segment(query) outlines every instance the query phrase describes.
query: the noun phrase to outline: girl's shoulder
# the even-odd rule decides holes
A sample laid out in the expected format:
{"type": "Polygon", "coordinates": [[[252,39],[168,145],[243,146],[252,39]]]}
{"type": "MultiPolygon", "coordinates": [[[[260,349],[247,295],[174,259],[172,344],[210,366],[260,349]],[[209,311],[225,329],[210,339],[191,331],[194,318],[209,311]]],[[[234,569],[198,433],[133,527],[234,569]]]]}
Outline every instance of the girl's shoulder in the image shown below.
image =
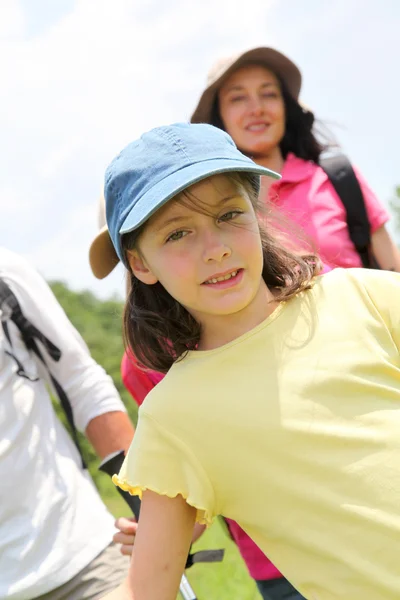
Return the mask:
{"type": "Polygon", "coordinates": [[[357,282],[367,286],[387,283],[389,285],[398,281],[400,277],[400,273],[378,269],[371,269],[358,267],[352,268],[339,268],[334,268],[316,278],[317,280],[326,281],[341,280],[355,283],[357,282]]]}
{"type": "Polygon", "coordinates": [[[168,372],[149,392],[146,396],[141,406],[144,412],[153,415],[166,411],[168,412],[178,410],[182,404],[186,402],[189,391],[196,383],[196,372],[195,365],[191,364],[189,368],[184,368],[187,366],[185,358],[175,363],[168,372]]]}
{"type": "Polygon", "coordinates": [[[380,305],[383,301],[385,304],[393,302],[398,304],[400,297],[400,273],[376,269],[356,268],[336,268],[319,276],[315,280],[314,289],[320,288],[338,296],[339,300],[343,289],[352,290],[354,294],[367,294],[372,300],[376,299],[380,305]]]}

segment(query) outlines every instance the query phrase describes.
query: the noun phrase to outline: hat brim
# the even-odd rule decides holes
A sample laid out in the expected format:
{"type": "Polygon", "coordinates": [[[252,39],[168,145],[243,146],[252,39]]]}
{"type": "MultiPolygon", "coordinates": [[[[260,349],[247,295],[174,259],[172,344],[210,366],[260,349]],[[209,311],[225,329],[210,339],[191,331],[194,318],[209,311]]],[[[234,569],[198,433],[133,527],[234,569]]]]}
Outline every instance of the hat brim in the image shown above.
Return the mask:
{"type": "Polygon", "coordinates": [[[109,234],[107,226],[104,226],[92,242],[89,251],[89,261],[91,269],[95,277],[99,279],[103,279],[110,274],[120,261],[116,253],[109,234]]]}
{"type": "Polygon", "coordinates": [[[119,232],[120,236],[138,228],[169,200],[190,186],[214,175],[232,172],[242,172],[257,175],[269,176],[275,179],[280,179],[280,175],[277,173],[254,163],[249,159],[239,159],[216,158],[192,164],[182,169],[171,174],[157,183],[140,198],[128,215],[122,225],[119,232]]]}
{"type": "Polygon", "coordinates": [[[197,106],[191,117],[190,122],[195,123],[211,123],[213,106],[218,91],[225,79],[229,77],[232,73],[245,64],[254,63],[261,64],[270,69],[283,80],[290,93],[297,101],[300,93],[302,78],[301,73],[297,66],[288,58],[283,54],[271,48],[265,47],[257,47],[241,54],[229,65],[221,70],[220,75],[216,77],[212,83],[208,85],[201,96],[197,106]]]}

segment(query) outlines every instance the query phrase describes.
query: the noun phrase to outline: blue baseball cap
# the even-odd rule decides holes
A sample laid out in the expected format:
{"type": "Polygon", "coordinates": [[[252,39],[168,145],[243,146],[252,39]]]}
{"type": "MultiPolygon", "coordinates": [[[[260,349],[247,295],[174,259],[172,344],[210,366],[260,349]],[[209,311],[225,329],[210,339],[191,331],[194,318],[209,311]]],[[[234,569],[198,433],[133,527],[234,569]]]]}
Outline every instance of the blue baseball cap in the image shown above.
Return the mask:
{"type": "Polygon", "coordinates": [[[129,144],[111,163],[106,171],[104,192],[106,204],[106,216],[109,233],[116,252],[120,260],[126,265],[121,239],[123,235],[138,228],[169,200],[190,186],[213,175],[230,172],[246,172],[255,175],[255,183],[258,193],[260,185],[260,176],[265,175],[279,180],[280,175],[271,170],[258,165],[238,150],[230,136],[222,130],[207,124],[178,123],[168,126],[158,127],[144,134],[137,140],[129,144]]]}

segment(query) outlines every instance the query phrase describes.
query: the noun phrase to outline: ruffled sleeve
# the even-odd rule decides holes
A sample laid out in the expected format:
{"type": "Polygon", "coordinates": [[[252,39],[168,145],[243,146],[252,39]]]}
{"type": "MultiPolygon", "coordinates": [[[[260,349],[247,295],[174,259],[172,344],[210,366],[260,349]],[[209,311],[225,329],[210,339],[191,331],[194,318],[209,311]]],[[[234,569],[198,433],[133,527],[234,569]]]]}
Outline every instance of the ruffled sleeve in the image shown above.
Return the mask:
{"type": "Polygon", "coordinates": [[[133,441],[118,475],[113,476],[113,483],[133,495],[141,496],[143,491],[148,490],[173,498],[179,494],[192,506],[197,509],[196,521],[210,525],[215,515],[215,501],[213,488],[201,464],[188,446],[171,433],[150,415],[145,413],[142,408],[139,412],[139,423],[133,441]]]}

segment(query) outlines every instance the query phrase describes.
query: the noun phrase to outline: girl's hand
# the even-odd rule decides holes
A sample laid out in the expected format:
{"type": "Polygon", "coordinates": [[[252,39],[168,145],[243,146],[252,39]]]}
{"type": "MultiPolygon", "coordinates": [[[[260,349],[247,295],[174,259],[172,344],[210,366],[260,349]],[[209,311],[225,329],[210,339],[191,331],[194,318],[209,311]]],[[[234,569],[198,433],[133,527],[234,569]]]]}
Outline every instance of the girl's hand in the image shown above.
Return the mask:
{"type": "Polygon", "coordinates": [[[120,531],[114,534],[113,539],[114,543],[121,545],[120,552],[124,555],[129,556],[132,554],[134,545],[137,528],[137,523],[134,518],[130,518],[120,517],[115,522],[115,527],[120,531]]]}

